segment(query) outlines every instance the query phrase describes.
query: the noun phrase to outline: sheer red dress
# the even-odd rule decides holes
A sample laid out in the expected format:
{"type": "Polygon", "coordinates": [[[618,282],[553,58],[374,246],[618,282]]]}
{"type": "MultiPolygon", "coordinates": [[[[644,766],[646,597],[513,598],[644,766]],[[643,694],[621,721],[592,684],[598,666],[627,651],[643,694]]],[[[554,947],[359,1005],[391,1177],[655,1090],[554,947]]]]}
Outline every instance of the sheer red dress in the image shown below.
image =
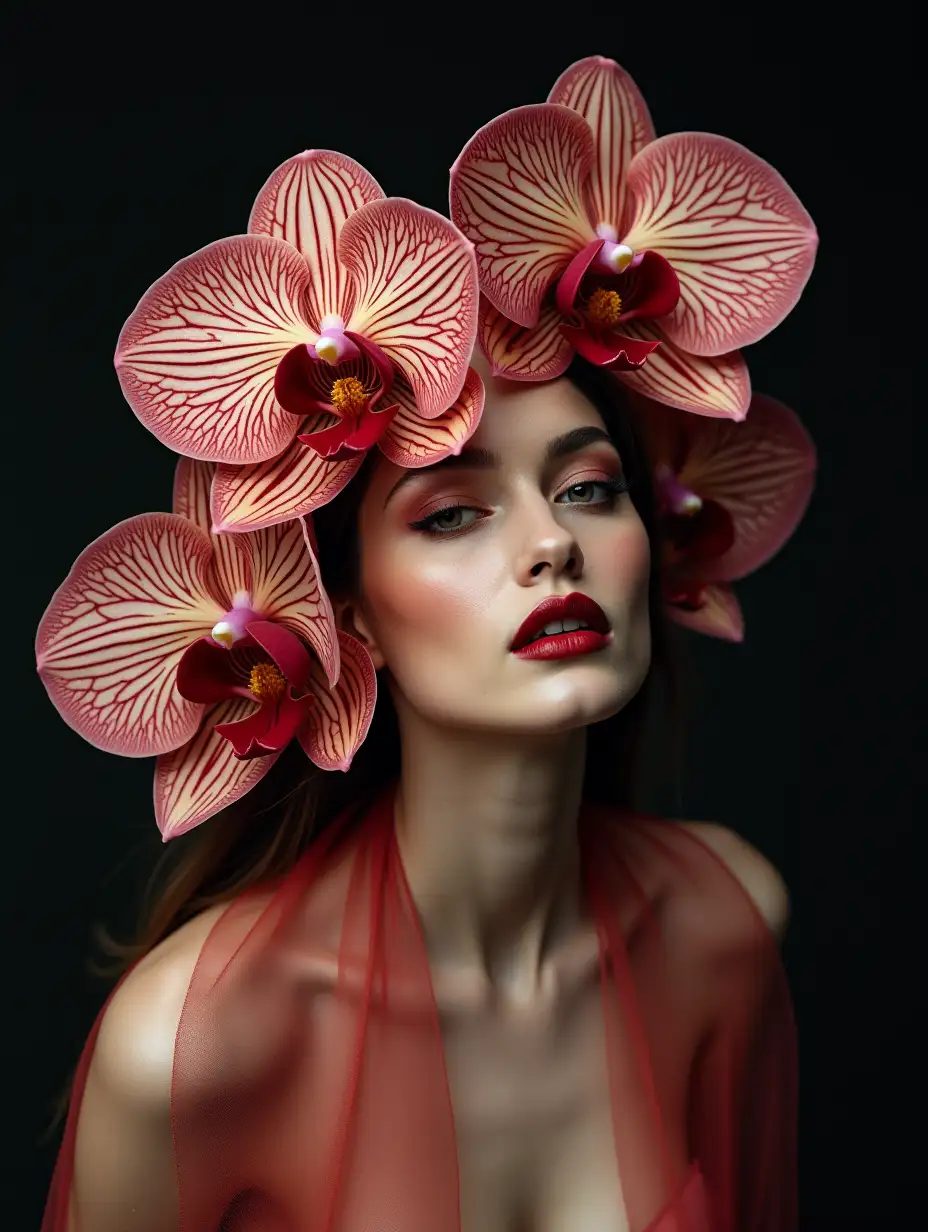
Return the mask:
{"type": "MultiPolygon", "coordinates": [[[[269,899],[250,891],[234,900],[212,929],[192,976],[176,1038],[172,1090],[172,1117],[182,1232],[459,1232],[461,1225],[455,1120],[425,942],[395,841],[392,788],[323,829],[269,899]]],[[[789,1232],[796,1227],[796,1057],[791,1001],[774,937],[739,882],[708,846],[680,825],[584,805],[579,822],[586,903],[598,935],[604,1031],[615,1153],[630,1232],[789,1232]],[[688,1163],[669,1147],[671,1119],[685,1109],[688,1163]],[[680,1039],[692,1039],[696,1022],[701,1042],[690,1065],[679,1064],[680,1039]]],[[[42,1232],[66,1232],[78,1113],[103,1009],[81,1056],[72,1104],[47,1204],[42,1232]]]]}

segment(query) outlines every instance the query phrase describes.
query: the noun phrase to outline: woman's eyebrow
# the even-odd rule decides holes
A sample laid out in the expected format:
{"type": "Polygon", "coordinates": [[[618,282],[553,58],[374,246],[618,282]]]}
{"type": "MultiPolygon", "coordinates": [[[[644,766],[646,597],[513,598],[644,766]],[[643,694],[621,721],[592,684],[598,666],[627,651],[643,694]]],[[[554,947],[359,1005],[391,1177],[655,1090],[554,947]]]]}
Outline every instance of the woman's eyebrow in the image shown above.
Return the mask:
{"type": "MultiPolygon", "coordinates": [[[[502,460],[498,454],[481,447],[465,447],[459,453],[427,467],[407,469],[390,490],[384,502],[384,508],[401,487],[419,476],[460,469],[494,469],[502,466],[502,460]]],[[[604,442],[615,447],[612,438],[603,428],[591,425],[576,428],[549,441],[545,450],[545,466],[549,465],[594,443],[604,442]]]]}

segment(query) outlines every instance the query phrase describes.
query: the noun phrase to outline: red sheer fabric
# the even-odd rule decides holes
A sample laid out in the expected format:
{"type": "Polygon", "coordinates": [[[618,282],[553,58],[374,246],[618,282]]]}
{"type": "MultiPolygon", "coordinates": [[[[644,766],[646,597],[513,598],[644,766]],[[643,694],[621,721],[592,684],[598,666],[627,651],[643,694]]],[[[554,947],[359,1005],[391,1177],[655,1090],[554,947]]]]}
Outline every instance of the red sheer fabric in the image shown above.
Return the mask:
{"type": "MultiPolygon", "coordinates": [[[[425,943],[394,839],[392,788],[371,807],[345,814],[318,837],[270,899],[248,892],[230,906],[208,937],[192,979],[176,1039],[172,1104],[182,1232],[458,1232],[462,1228],[455,1117],[425,943]]],[[[786,1232],[795,1227],[795,1036],[789,995],[774,939],[739,883],[717,856],[685,827],[584,805],[579,821],[587,902],[599,936],[602,996],[615,1151],[630,1232],[786,1232]]],[[[65,1232],[77,1115],[97,1027],[87,1039],[42,1232],[65,1232]]]]}

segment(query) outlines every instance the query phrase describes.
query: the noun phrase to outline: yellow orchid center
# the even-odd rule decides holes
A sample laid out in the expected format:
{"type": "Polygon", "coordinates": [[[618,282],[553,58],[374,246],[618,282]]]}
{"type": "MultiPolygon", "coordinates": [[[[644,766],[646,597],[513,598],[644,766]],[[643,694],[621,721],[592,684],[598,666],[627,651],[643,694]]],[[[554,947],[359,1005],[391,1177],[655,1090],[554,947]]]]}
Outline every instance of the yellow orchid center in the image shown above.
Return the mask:
{"type": "Polygon", "coordinates": [[[332,387],[330,395],[331,404],[337,413],[344,417],[360,414],[367,407],[368,395],[363,383],[357,377],[346,377],[335,381],[332,387]]]}
{"type": "Polygon", "coordinates": [[[591,324],[597,328],[609,328],[615,326],[620,318],[622,302],[621,298],[617,292],[603,288],[599,288],[591,295],[586,307],[586,315],[591,324]]]}
{"type": "Polygon", "coordinates": [[[277,701],[283,694],[287,684],[286,679],[277,667],[271,663],[261,662],[252,667],[249,680],[249,688],[256,698],[262,701],[277,701]]]}

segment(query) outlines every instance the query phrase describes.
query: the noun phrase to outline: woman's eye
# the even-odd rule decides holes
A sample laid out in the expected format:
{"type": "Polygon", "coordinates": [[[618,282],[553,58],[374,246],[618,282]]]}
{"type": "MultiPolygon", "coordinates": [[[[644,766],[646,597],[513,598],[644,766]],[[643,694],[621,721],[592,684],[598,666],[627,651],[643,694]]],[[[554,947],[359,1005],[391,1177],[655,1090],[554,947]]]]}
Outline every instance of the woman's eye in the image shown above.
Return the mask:
{"type": "Polygon", "coordinates": [[[478,514],[479,510],[467,506],[455,505],[438,511],[419,521],[412,524],[414,528],[431,533],[441,534],[462,529],[472,524],[478,514]],[[475,514],[474,519],[466,520],[466,514],[475,514]]]}
{"type": "MultiPolygon", "coordinates": [[[[556,502],[612,508],[621,494],[629,490],[625,478],[606,479],[582,481],[571,485],[558,495],[556,502]]],[[[434,536],[448,535],[468,528],[487,515],[479,508],[463,505],[452,505],[438,510],[424,518],[410,524],[411,528],[434,536]]]]}
{"type": "Polygon", "coordinates": [[[583,481],[573,484],[562,492],[557,499],[567,498],[564,503],[589,504],[596,504],[613,503],[620,493],[627,491],[627,485],[624,479],[610,479],[608,480],[593,480],[583,481]],[[597,499],[596,492],[597,488],[602,494],[597,499]]]}

